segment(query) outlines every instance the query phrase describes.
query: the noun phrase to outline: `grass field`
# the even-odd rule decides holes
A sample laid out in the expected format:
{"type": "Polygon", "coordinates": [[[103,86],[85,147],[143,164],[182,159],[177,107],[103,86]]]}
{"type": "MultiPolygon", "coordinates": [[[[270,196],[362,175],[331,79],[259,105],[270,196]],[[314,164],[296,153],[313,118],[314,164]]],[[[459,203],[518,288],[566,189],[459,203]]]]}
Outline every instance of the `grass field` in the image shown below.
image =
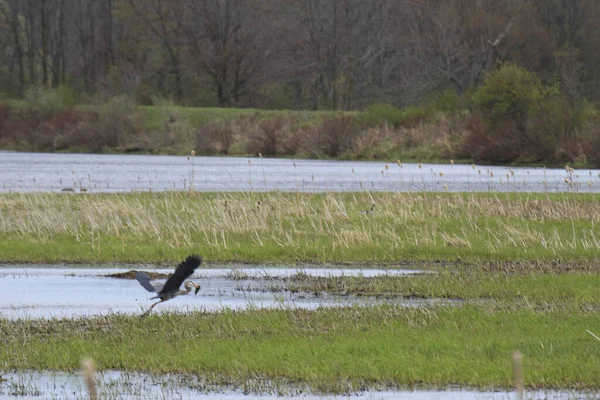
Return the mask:
{"type": "Polygon", "coordinates": [[[3,261],[14,262],[137,262],[175,261],[192,251],[203,253],[210,262],[295,263],[347,263],[390,264],[408,262],[448,262],[475,263],[489,261],[552,260],[595,260],[600,252],[600,204],[594,194],[405,194],[300,194],[268,193],[211,194],[175,192],[171,193],[97,194],[9,194],[0,196],[0,251],[3,261]]]}
{"type": "Polygon", "coordinates": [[[398,385],[463,385],[479,387],[509,387],[512,383],[511,353],[517,348],[524,354],[525,385],[532,388],[591,388],[600,386],[600,344],[585,330],[598,328],[600,321],[598,313],[538,312],[528,309],[509,312],[468,306],[461,308],[408,309],[387,307],[307,311],[293,310],[226,312],[215,314],[163,315],[141,320],[137,317],[114,316],[97,319],[16,322],[0,321],[3,344],[0,354],[0,364],[6,369],[26,369],[79,370],[82,357],[91,356],[100,368],[159,373],[171,372],[199,374],[216,383],[242,384],[250,380],[277,379],[304,384],[317,391],[342,392],[375,386],[398,385]]]}

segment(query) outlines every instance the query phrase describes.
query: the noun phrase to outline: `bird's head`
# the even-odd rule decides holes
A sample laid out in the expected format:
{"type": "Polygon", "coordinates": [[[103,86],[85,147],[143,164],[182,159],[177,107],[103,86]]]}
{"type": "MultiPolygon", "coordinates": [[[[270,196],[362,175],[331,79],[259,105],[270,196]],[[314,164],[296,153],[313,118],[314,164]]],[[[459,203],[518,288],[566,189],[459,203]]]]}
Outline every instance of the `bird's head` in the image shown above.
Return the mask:
{"type": "Polygon", "coordinates": [[[191,281],[186,281],[188,282],[185,282],[184,286],[188,292],[192,290],[192,288],[195,288],[195,293],[196,295],[199,291],[201,287],[201,286],[191,281]]]}

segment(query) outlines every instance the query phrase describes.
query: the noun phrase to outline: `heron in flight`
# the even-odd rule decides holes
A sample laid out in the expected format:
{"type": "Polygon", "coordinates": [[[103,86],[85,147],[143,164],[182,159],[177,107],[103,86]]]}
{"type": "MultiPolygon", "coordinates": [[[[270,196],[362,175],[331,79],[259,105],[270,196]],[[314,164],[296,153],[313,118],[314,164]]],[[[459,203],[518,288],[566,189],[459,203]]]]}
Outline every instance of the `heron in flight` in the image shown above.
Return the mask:
{"type": "Polygon", "coordinates": [[[158,294],[150,299],[158,298],[161,300],[151,305],[149,309],[140,317],[145,318],[156,305],[163,302],[171,299],[175,297],[188,294],[195,288],[195,294],[197,294],[201,286],[191,281],[186,281],[184,285],[184,289],[179,290],[180,286],[189,276],[193,274],[195,269],[202,263],[202,257],[197,255],[190,255],[182,262],[177,266],[174,273],[165,283],[154,281],[144,272],[136,272],[135,278],[146,290],[158,294]]]}

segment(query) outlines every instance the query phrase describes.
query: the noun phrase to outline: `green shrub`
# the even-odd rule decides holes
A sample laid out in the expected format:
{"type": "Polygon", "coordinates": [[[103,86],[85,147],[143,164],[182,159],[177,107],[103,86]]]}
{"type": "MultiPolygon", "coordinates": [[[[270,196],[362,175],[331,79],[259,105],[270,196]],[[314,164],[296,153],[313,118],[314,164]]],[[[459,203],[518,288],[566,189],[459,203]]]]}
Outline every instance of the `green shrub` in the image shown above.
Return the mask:
{"type": "Polygon", "coordinates": [[[375,127],[383,125],[387,125],[396,129],[403,127],[410,127],[415,125],[426,119],[430,115],[430,111],[423,107],[410,107],[401,110],[389,104],[377,104],[370,107],[358,116],[357,123],[364,127],[375,127]]]}
{"type": "Polygon", "coordinates": [[[56,88],[46,88],[42,86],[32,86],[27,89],[25,93],[25,100],[31,109],[43,116],[50,116],[74,107],[77,103],[78,99],[77,93],[67,85],[62,85],[56,88]]]}
{"type": "Polygon", "coordinates": [[[531,72],[511,64],[504,64],[501,68],[488,74],[483,85],[474,93],[473,104],[482,117],[481,125],[474,124],[465,145],[475,160],[487,162],[511,162],[515,161],[538,162],[550,162],[567,161],[577,158],[580,146],[574,141],[577,126],[581,126],[583,117],[576,118],[566,98],[557,86],[544,87],[539,78],[531,72]]]}
{"type": "Polygon", "coordinates": [[[527,133],[529,143],[535,144],[536,151],[535,152],[540,159],[552,159],[556,156],[556,152],[562,141],[568,136],[568,132],[572,130],[569,108],[566,100],[557,87],[551,87],[544,90],[534,109],[531,110],[528,120],[527,133]]]}
{"type": "Polygon", "coordinates": [[[452,90],[448,89],[431,97],[427,103],[427,107],[430,113],[440,113],[455,115],[461,113],[468,108],[468,96],[460,95],[452,90]]]}
{"type": "Polygon", "coordinates": [[[59,92],[62,97],[63,105],[67,108],[71,109],[79,104],[80,98],[78,91],[71,86],[67,84],[63,84],[54,89],[59,92]]]}
{"type": "Polygon", "coordinates": [[[474,94],[473,101],[476,108],[484,114],[485,118],[492,129],[495,124],[502,124],[508,120],[513,121],[524,128],[528,117],[538,109],[541,100],[544,95],[544,88],[539,78],[529,71],[512,64],[505,64],[499,69],[488,74],[483,85],[474,94]]]}
{"type": "Polygon", "coordinates": [[[371,106],[361,114],[358,120],[359,124],[366,126],[376,126],[386,124],[391,126],[395,126],[400,123],[402,111],[389,104],[376,104],[371,106]]]}

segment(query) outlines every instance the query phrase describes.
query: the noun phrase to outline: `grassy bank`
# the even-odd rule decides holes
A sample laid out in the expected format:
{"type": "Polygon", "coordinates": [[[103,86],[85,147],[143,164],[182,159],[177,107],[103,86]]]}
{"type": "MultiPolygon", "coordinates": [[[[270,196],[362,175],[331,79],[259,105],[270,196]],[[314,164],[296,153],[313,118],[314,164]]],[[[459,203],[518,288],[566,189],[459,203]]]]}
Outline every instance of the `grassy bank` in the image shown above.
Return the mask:
{"type": "Polygon", "coordinates": [[[3,261],[14,262],[106,261],[145,262],[175,261],[192,251],[203,253],[209,261],[260,262],[279,262],[392,263],[416,261],[454,261],[463,262],[538,260],[593,260],[598,257],[600,246],[598,227],[600,204],[593,194],[405,194],[300,194],[266,193],[211,194],[173,192],[167,193],[101,194],[10,194],[0,196],[0,254],[3,261]]]}
{"type": "Polygon", "coordinates": [[[415,114],[396,110],[397,118],[392,122],[372,111],[356,112],[277,110],[182,107],[169,104],[154,106],[139,106],[125,98],[115,98],[104,104],[75,106],[68,108],[55,107],[52,103],[32,104],[14,102],[9,105],[0,104],[0,148],[20,151],[116,153],[188,154],[193,150],[199,155],[218,155],[255,156],[259,154],[270,157],[362,159],[378,159],[428,162],[467,159],[464,155],[455,154],[450,150],[461,136],[454,131],[464,124],[453,117],[423,112],[415,114]]]}
{"type": "Polygon", "coordinates": [[[155,315],[145,320],[134,317],[113,316],[96,319],[53,321],[0,321],[3,345],[0,351],[0,365],[5,369],[32,369],[79,370],[82,357],[91,356],[101,369],[121,369],[130,371],[167,372],[200,374],[215,382],[243,384],[250,379],[272,378],[301,383],[320,391],[337,392],[379,385],[456,385],[508,387],[512,384],[511,353],[518,348],[524,355],[525,384],[529,387],[579,388],[600,386],[600,344],[585,331],[600,325],[598,314],[573,314],[566,312],[537,313],[529,309],[511,312],[474,307],[413,309],[379,307],[370,309],[346,309],[309,311],[293,310],[226,312],[217,314],[155,315]]]}

